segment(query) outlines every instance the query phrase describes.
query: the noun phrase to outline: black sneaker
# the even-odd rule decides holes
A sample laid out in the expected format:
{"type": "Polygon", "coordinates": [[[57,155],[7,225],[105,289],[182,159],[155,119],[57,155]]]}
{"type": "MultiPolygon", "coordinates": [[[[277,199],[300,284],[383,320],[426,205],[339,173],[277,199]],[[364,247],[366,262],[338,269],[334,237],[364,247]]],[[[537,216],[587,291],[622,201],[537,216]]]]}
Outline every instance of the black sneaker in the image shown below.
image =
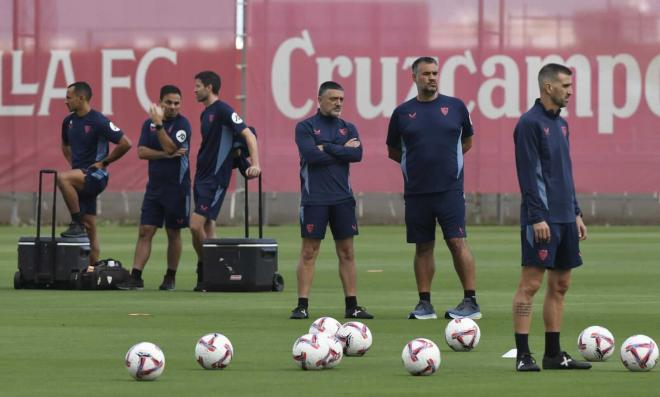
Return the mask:
{"type": "Polygon", "coordinates": [[[290,319],[308,319],[309,317],[308,309],[305,307],[299,306],[292,310],[291,314],[290,319]]]}
{"type": "Polygon", "coordinates": [[[87,233],[84,226],[82,224],[75,222],[71,222],[69,226],[65,231],[61,233],[61,237],[74,238],[76,238],[87,237],[87,233]]]}
{"type": "Polygon", "coordinates": [[[374,316],[367,312],[364,308],[360,306],[356,306],[356,307],[348,309],[346,309],[345,314],[345,318],[360,319],[372,319],[375,317],[374,316]]]}
{"type": "Polygon", "coordinates": [[[563,351],[554,357],[550,357],[544,356],[542,363],[543,369],[589,369],[592,367],[590,363],[581,361],[576,361],[567,353],[563,351]]]}
{"type": "Polygon", "coordinates": [[[132,277],[128,277],[130,278],[126,281],[122,283],[117,284],[117,288],[121,290],[142,290],[144,287],[144,283],[142,279],[136,279],[132,277]]]}
{"type": "Polygon", "coordinates": [[[175,280],[174,278],[164,277],[163,281],[159,287],[159,290],[163,290],[170,291],[175,290],[175,280]]]}
{"type": "Polygon", "coordinates": [[[194,288],[193,289],[194,292],[206,292],[206,290],[204,286],[203,282],[198,282],[194,288]]]}
{"type": "Polygon", "coordinates": [[[516,359],[516,371],[521,372],[537,372],[541,370],[539,366],[537,365],[535,360],[530,353],[525,353],[516,359]]]}

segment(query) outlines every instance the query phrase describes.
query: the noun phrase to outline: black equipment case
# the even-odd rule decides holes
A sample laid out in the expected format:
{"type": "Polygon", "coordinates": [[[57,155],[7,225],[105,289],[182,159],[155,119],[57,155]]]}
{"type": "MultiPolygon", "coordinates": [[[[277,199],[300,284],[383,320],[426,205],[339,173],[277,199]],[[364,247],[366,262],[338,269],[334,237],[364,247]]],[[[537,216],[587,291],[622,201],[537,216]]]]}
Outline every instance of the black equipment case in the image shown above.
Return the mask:
{"type": "Polygon", "coordinates": [[[245,178],[245,238],[234,238],[206,239],[203,243],[203,288],[207,291],[242,292],[265,291],[282,291],[284,284],[282,277],[277,273],[278,267],[278,245],[275,239],[263,239],[262,204],[262,180],[260,175],[258,179],[259,193],[258,203],[259,209],[259,239],[249,238],[248,210],[248,182],[245,178]]]}
{"type": "Polygon", "coordinates": [[[78,238],[69,238],[55,237],[57,181],[57,170],[42,169],[39,173],[39,182],[37,220],[37,230],[36,237],[20,237],[18,244],[18,270],[14,275],[14,289],[31,288],[46,289],[44,288],[67,289],[74,288],[75,275],[87,267],[90,250],[90,245],[88,237],[78,238]],[[51,235],[47,237],[41,236],[41,219],[42,185],[44,174],[53,174],[54,181],[53,186],[52,219],[51,235]]]}

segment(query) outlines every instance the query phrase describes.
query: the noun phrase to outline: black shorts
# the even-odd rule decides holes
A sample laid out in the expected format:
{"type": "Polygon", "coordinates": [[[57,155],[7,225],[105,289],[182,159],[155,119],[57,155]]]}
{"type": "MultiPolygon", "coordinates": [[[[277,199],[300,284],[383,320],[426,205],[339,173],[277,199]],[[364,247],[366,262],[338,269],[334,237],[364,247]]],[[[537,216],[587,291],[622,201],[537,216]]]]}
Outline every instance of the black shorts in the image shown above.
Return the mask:
{"type": "Polygon", "coordinates": [[[149,190],[145,193],[141,210],[141,225],[150,225],[160,227],[164,224],[167,229],[179,229],[188,227],[189,223],[190,207],[190,195],[189,188],[181,189],[169,189],[158,192],[154,192],[149,190]]]}
{"type": "Polygon", "coordinates": [[[544,267],[548,269],[553,269],[568,270],[582,265],[582,260],[579,245],[579,238],[576,222],[571,223],[549,223],[551,238],[549,243],[541,242],[538,243],[534,241],[534,233],[532,225],[526,225],[521,228],[522,266],[533,266],[544,267]]]}
{"type": "Polygon", "coordinates": [[[196,179],[194,186],[193,193],[194,191],[195,208],[194,212],[210,220],[215,220],[219,214],[226,192],[226,188],[219,186],[215,180],[205,180],[197,181],[196,179]]]}
{"type": "Polygon", "coordinates": [[[108,183],[109,176],[107,170],[103,169],[98,169],[94,167],[91,167],[86,170],[82,170],[85,175],[83,189],[78,192],[80,212],[83,215],[96,215],[97,205],[97,196],[104,191],[108,183]]]}
{"type": "Polygon", "coordinates": [[[467,237],[465,223],[465,200],[463,192],[454,190],[438,193],[413,196],[409,196],[405,198],[405,218],[408,243],[424,243],[434,241],[435,237],[436,221],[440,225],[445,240],[453,238],[463,238],[467,237]]]}
{"type": "Polygon", "coordinates": [[[324,239],[327,225],[329,222],[334,240],[341,240],[358,235],[358,229],[355,211],[355,200],[335,205],[320,205],[304,206],[300,207],[300,216],[301,238],[324,239]]]}

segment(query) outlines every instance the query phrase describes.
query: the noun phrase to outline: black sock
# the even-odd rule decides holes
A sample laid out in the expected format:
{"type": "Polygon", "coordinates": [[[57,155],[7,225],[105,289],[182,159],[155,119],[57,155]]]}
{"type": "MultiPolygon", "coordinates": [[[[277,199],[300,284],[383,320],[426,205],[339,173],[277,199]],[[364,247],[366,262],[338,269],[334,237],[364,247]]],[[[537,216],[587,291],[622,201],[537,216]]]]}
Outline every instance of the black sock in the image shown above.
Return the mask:
{"type": "Polygon", "coordinates": [[[356,296],[349,296],[345,297],[345,306],[347,310],[356,308],[357,306],[357,300],[356,296]]]}
{"type": "Polygon", "coordinates": [[[142,270],[139,270],[135,268],[132,268],[131,275],[132,278],[136,280],[141,280],[142,270]]]}
{"type": "Polygon", "coordinates": [[[464,298],[471,298],[475,303],[476,301],[476,291],[474,290],[464,290],[464,298]]]}
{"type": "Polygon", "coordinates": [[[517,350],[517,357],[519,358],[524,354],[529,354],[530,352],[529,346],[528,343],[528,334],[524,334],[516,333],[514,334],[515,340],[515,342],[517,350]]]}
{"type": "Polygon", "coordinates": [[[425,301],[430,303],[431,301],[431,293],[429,292],[419,292],[419,297],[420,301],[425,301]]]}
{"type": "Polygon", "coordinates": [[[72,213],[71,216],[72,222],[79,224],[82,224],[82,216],[81,212],[76,212],[78,213],[72,213]]]}
{"type": "Polygon", "coordinates": [[[197,282],[199,283],[203,281],[203,263],[200,261],[198,261],[197,264],[197,271],[196,269],[197,275],[197,282]]]}
{"type": "Polygon", "coordinates": [[[177,271],[168,268],[165,275],[165,278],[174,279],[175,279],[176,273],[177,271]]]}
{"type": "Polygon", "coordinates": [[[560,351],[560,332],[545,332],[545,351],[544,355],[547,357],[554,357],[558,355],[560,351]]]}
{"type": "Polygon", "coordinates": [[[298,307],[301,307],[307,309],[308,307],[308,303],[309,299],[307,298],[299,297],[298,300],[298,307]]]}

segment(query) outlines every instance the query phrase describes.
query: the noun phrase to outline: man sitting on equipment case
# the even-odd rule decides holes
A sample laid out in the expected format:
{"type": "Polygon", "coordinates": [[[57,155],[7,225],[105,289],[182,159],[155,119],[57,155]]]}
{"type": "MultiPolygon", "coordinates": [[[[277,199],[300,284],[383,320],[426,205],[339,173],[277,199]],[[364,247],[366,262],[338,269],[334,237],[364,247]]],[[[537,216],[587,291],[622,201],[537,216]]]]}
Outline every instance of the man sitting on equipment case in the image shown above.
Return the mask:
{"type": "Polygon", "coordinates": [[[57,183],[71,215],[72,221],[68,229],[62,233],[62,237],[81,237],[88,236],[90,241],[90,250],[89,263],[91,267],[98,261],[100,250],[96,227],[96,198],[106,187],[109,179],[108,166],[122,157],[131,147],[131,143],[121,130],[99,112],[91,108],[90,103],[92,91],[88,83],[80,81],[67,86],[66,104],[71,113],[62,122],[62,151],[67,161],[72,166],[71,170],[58,173],[57,183]],[[108,141],[115,143],[115,147],[110,153],[108,141]]]}

